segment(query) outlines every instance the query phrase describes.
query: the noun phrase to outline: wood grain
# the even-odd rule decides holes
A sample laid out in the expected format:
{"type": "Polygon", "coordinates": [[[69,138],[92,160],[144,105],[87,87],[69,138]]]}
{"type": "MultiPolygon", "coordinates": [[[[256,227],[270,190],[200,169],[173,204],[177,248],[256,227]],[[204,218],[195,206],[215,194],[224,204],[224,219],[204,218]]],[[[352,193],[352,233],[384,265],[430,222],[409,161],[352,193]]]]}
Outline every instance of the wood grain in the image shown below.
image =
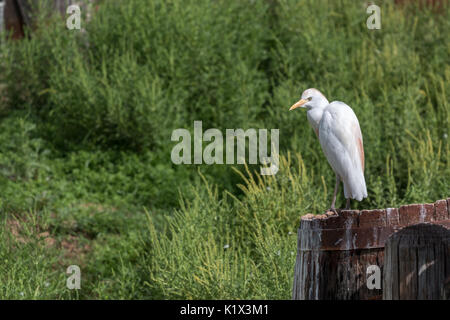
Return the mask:
{"type": "Polygon", "coordinates": [[[413,273],[421,271],[414,264],[423,266],[437,258],[434,254],[439,254],[440,259],[449,257],[449,252],[434,246],[432,250],[424,244],[426,238],[422,231],[421,238],[404,242],[400,232],[410,226],[422,224],[437,228],[450,229],[449,205],[450,199],[443,199],[430,204],[414,204],[393,208],[370,210],[341,210],[336,214],[329,212],[319,215],[308,214],[303,216],[298,231],[297,255],[294,272],[292,299],[309,300],[332,299],[350,300],[359,299],[365,300],[380,299],[425,299],[436,294],[428,291],[428,283],[439,280],[441,284],[434,286],[445,293],[445,283],[450,282],[447,278],[450,262],[444,266],[437,264],[435,269],[423,269],[420,278],[413,273]],[[366,270],[371,265],[379,266],[382,274],[382,288],[369,290],[366,283],[367,279],[366,270]],[[398,283],[398,286],[393,286],[388,290],[382,290],[387,283],[398,283]],[[391,237],[398,234],[396,238],[391,237]]]}

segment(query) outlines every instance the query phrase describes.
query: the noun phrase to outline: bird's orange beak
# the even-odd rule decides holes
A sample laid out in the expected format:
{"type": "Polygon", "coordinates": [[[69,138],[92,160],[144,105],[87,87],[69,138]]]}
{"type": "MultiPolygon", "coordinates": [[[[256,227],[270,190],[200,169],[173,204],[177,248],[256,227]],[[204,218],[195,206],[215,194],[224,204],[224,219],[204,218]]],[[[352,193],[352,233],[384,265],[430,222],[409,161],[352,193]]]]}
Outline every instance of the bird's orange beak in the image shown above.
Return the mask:
{"type": "Polygon", "coordinates": [[[297,108],[301,107],[309,101],[305,99],[302,99],[300,100],[290,107],[289,111],[293,110],[297,108]]]}

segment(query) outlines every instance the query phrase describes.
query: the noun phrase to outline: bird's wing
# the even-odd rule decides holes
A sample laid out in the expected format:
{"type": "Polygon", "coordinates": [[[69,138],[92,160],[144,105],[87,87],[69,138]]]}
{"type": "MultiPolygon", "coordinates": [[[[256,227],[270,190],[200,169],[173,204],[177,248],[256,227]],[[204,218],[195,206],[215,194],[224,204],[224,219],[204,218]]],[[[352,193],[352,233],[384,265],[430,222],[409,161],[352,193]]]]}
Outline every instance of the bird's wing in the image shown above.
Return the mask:
{"type": "Polygon", "coordinates": [[[358,120],[352,109],[344,103],[340,102],[332,102],[324,110],[319,126],[319,140],[323,150],[332,168],[344,183],[344,191],[345,197],[360,200],[367,196],[367,192],[363,170],[364,170],[364,155],[362,137],[358,120]]]}
{"type": "Polygon", "coordinates": [[[319,129],[319,138],[327,158],[343,157],[345,152],[348,156],[353,168],[364,171],[364,159],[363,140],[358,120],[355,114],[351,108],[343,102],[336,101],[329,104],[324,111],[324,114],[319,129]]]}

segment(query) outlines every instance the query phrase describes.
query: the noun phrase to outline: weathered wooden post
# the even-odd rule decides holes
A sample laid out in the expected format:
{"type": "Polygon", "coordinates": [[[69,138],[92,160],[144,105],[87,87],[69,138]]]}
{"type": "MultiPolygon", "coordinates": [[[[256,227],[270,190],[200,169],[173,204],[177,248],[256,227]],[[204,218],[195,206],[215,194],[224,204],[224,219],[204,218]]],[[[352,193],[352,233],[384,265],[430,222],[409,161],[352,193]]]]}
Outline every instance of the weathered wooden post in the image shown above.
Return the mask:
{"type": "Polygon", "coordinates": [[[331,212],[320,216],[307,215],[302,217],[301,224],[298,234],[298,249],[293,292],[293,299],[307,300],[338,299],[372,299],[381,298],[381,290],[368,290],[366,283],[366,268],[371,265],[379,265],[382,255],[383,240],[390,232],[386,226],[386,213],[382,210],[372,210],[363,212],[342,210],[337,216],[331,212]]]}
{"type": "Polygon", "coordinates": [[[293,299],[311,300],[316,299],[381,299],[383,295],[383,289],[369,289],[367,285],[367,267],[372,266],[378,267],[381,274],[383,273],[385,244],[390,236],[401,229],[414,224],[426,222],[444,225],[450,224],[449,204],[450,198],[446,200],[440,200],[433,204],[416,204],[403,206],[399,208],[391,208],[379,210],[340,210],[337,215],[331,212],[321,215],[315,215],[309,214],[302,217],[300,227],[298,231],[298,248],[294,274],[293,293],[293,299]]]}
{"type": "Polygon", "coordinates": [[[439,225],[428,223],[422,223],[407,227],[394,234],[387,240],[385,250],[383,298],[387,300],[412,299],[432,299],[434,300],[445,299],[445,287],[446,279],[450,278],[450,225],[439,225]]]}

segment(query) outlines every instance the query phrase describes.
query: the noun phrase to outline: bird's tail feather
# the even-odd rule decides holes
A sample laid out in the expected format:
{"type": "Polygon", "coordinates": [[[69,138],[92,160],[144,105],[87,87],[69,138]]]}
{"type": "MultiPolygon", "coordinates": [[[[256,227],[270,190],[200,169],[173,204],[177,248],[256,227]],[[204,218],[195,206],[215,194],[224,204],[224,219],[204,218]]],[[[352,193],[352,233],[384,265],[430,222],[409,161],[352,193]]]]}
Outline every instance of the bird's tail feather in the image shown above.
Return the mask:
{"type": "Polygon", "coordinates": [[[344,186],[344,192],[345,198],[349,198],[354,199],[361,201],[362,199],[367,197],[367,190],[364,176],[362,172],[357,172],[353,171],[343,182],[344,186]]]}

